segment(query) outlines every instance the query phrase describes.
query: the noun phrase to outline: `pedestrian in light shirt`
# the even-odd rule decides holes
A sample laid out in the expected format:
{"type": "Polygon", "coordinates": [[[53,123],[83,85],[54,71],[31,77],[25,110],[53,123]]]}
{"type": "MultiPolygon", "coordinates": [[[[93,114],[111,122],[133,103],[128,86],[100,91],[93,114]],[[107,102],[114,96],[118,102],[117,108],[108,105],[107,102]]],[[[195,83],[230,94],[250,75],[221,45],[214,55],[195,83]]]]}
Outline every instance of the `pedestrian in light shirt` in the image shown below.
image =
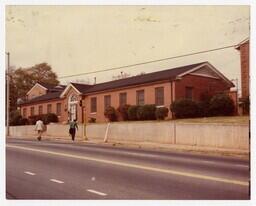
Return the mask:
{"type": "Polygon", "coordinates": [[[36,122],[35,129],[38,133],[38,138],[37,136],[38,141],[41,141],[41,138],[43,137],[41,137],[45,126],[44,125],[43,121],[40,119],[36,122]]]}

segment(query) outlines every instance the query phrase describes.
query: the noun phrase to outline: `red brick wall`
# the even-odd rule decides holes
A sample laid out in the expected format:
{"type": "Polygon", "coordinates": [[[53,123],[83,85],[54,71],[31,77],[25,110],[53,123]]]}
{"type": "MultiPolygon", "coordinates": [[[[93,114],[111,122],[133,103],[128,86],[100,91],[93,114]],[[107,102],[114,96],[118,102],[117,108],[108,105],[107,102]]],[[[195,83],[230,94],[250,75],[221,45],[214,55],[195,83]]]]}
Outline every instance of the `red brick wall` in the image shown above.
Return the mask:
{"type": "Polygon", "coordinates": [[[175,82],[175,100],[185,98],[185,88],[188,87],[192,87],[193,89],[193,100],[197,101],[200,100],[200,97],[202,93],[207,92],[211,95],[215,94],[217,92],[228,90],[227,83],[226,83],[222,80],[218,79],[210,78],[200,76],[190,75],[190,74],[185,76],[180,80],[175,82]]]}
{"type": "MultiPolygon", "coordinates": [[[[114,108],[118,108],[119,106],[119,93],[124,92],[128,93],[127,94],[127,104],[134,105],[136,105],[136,91],[139,90],[144,90],[144,100],[145,104],[155,104],[155,88],[158,87],[164,87],[164,106],[168,108],[168,110],[171,103],[171,85],[172,84],[170,82],[162,83],[133,87],[133,88],[122,89],[108,92],[104,92],[93,95],[87,95],[84,102],[86,106],[86,121],[87,121],[91,118],[96,118],[97,123],[98,122],[106,122],[107,120],[104,116],[104,96],[107,95],[111,95],[111,104],[114,108]],[[90,112],[91,108],[91,98],[93,97],[97,97],[97,111],[96,113],[92,113],[90,112]]],[[[169,116],[170,118],[170,113],[169,116]]]]}
{"type": "Polygon", "coordinates": [[[247,98],[245,97],[249,96],[249,62],[249,43],[248,41],[246,42],[240,46],[240,50],[241,66],[241,84],[242,94],[242,98],[247,98]]]}
{"type": "Polygon", "coordinates": [[[21,115],[26,118],[29,118],[27,117],[31,116],[31,112],[30,108],[33,107],[34,107],[34,115],[38,115],[39,113],[39,106],[42,106],[43,110],[43,114],[46,114],[47,112],[47,105],[50,104],[52,105],[52,113],[54,113],[56,114],[57,107],[57,103],[61,103],[61,114],[62,115],[58,116],[59,120],[59,122],[62,122],[66,120],[64,108],[64,101],[61,99],[57,100],[50,101],[37,103],[36,104],[26,105],[21,106],[21,115]],[[24,108],[26,108],[26,116],[24,116],[23,111],[24,108]]]}

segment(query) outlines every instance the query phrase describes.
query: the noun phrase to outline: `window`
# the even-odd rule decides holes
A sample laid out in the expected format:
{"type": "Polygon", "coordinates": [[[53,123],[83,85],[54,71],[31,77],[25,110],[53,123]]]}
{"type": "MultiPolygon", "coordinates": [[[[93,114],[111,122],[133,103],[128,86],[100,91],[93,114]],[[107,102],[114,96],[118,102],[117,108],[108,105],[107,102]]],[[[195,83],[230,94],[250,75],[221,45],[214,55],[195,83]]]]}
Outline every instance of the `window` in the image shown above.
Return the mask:
{"type": "Polygon", "coordinates": [[[106,95],[105,97],[104,95],[104,109],[105,111],[107,107],[111,106],[111,96],[110,95],[106,95]]]}
{"type": "Polygon", "coordinates": [[[25,108],[23,108],[23,116],[26,117],[27,115],[27,109],[25,108]]]}
{"type": "Polygon", "coordinates": [[[34,107],[31,107],[30,110],[30,115],[33,116],[34,116],[34,107]]]}
{"type": "Polygon", "coordinates": [[[185,98],[188,99],[192,100],[193,98],[193,87],[186,87],[185,90],[185,98]]]}
{"type": "Polygon", "coordinates": [[[59,117],[61,114],[61,103],[57,103],[56,106],[56,113],[59,117]]]}
{"type": "Polygon", "coordinates": [[[144,90],[140,90],[136,92],[136,104],[139,105],[144,105],[144,90]]]}
{"type": "Polygon", "coordinates": [[[53,105],[49,104],[47,106],[47,113],[51,113],[52,111],[52,106],[53,105]]]}
{"type": "Polygon", "coordinates": [[[119,105],[122,106],[126,104],[127,104],[127,93],[120,93],[119,96],[119,105]]]}
{"type": "Polygon", "coordinates": [[[39,115],[43,114],[43,108],[41,104],[39,107],[39,115]]]}
{"type": "Polygon", "coordinates": [[[92,98],[91,99],[91,113],[93,113],[97,112],[97,99],[98,98],[94,97],[92,98]]]}
{"type": "Polygon", "coordinates": [[[159,88],[155,88],[155,102],[156,106],[160,106],[164,105],[164,87],[157,87],[159,88]]]}

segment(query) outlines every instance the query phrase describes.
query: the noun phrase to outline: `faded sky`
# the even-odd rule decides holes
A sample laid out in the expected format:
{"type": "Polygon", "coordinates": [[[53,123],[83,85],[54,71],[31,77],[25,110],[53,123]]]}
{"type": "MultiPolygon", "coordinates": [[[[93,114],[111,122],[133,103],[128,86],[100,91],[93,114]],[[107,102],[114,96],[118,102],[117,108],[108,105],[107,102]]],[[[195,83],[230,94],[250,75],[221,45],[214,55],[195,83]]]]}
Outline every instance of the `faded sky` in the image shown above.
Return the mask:
{"type": "MultiPolygon", "coordinates": [[[[249,6],[6,6],[6,49],[11,55],[11,65],[18,67],[28,67],[38,63],[45,62],[49,63],[58,76],[63,76],[127,65],[205,50],[237,44],[249,36],[249,6]]],[[[62,83],[71,80],[88,80],[93,84],[93,77],[97,77],[97,82],[112,80],[112,75],[117,75],[122,71],[134,75],[143,72],[150,72],[203,61],[208,61],[230,79],[235,78],[240,78],[240,59],[238,51],[232,48],[225,50],[165,61],[108,72],[94,74],[68,79],[62,79],[62,83]]]]}

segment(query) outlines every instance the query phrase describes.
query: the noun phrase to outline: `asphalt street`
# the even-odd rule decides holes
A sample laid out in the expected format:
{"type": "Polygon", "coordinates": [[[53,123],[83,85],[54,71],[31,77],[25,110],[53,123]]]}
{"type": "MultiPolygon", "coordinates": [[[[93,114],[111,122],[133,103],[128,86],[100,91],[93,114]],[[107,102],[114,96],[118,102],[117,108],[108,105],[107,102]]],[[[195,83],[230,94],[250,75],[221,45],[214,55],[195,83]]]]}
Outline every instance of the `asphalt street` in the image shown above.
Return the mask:
{"type": "Polygon", "coordinates": [[[94,145],[82,143],[43,141],[40,142],[29,140],[8,139],[6,143],[6,199],[92,199],[90,200],[106,199],[181,200],[246,200],[250,199],[250,169],[249,160],[239,158],[231,157],[214,156],[184,152],[170,151],[160,151],[149,149],[122,148],[99,145],[94,145]]]}

